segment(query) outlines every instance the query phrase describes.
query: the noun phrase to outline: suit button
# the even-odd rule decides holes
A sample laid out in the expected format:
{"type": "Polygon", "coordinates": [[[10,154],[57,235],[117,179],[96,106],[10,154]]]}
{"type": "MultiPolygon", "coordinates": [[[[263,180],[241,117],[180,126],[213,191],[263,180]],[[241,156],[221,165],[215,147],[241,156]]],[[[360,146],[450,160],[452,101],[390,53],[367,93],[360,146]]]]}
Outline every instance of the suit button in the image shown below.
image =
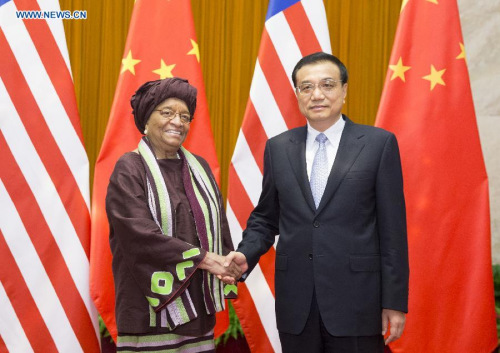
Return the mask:
{"type": "Polygon", "coordinates": [[[308,254],[309,259],[312,260],[313,258],[313,254],[308,254]]]}
{"type": "Polygon", "coordinates": [[[320,225],[319,221],[315,220],[313,223],[313,225],[315,228],[319,228],[320,226],[320,225]]]}

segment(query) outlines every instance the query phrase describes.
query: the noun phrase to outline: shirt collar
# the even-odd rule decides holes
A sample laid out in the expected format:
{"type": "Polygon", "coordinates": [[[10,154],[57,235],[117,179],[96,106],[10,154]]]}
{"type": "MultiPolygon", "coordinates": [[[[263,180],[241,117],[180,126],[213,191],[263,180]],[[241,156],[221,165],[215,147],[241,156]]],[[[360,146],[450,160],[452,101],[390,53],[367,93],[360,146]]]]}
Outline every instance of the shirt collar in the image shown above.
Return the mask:
{"type": "MultiPolygon", "coordinates": [[[[323,132],[327,137],[329,142],[331,143],[334,141],[338,140],[338,138],[341,134],[345,125],[345,121],[341,115],[340,119],[336,122],[333,125],[323,132]]],[[[314,143],[315,139],[321,132],[313,128],[308,121],[307,124],[307,143],[314,143]]]]}

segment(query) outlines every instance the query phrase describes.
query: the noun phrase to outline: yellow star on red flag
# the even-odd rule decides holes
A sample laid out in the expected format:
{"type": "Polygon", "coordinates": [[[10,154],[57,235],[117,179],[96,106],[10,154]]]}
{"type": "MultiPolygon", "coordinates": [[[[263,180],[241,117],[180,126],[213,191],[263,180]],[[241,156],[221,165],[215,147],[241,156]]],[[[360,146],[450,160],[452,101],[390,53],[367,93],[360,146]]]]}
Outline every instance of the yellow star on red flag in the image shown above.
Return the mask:
{"type": "Polygon", "coordinates": [[[200,62],[200,58],[199,47],[197,43],[192,39],[190,39],[192,47],[192,49],[186,54],[189,55],[195,55],[197,59],[198,62],[200,62]]]}
{"type": "Polygon", "coordinates": [[[174,64],[170,65],[166,65],[163,59],[161,59],[160,69],[159,67],[158,69],[151,71],[154,73],[159,75],[161,80],[162,79],[174,77],[172,73],[172,71],[176,65],[174,64]]]}
{"type": "Polygon", "coordinates": [[[456,58],[457,59],[462,59],[466,60],[465,48],[463,43],[459,43],[460,48],[461,52],[459,54],[456,58]]]}
{"type": "Polygon", "coordinates": [[[437,71],[433,65],[431,65],[431,73],[428,75],[422,77],[422,78],[431,82],[431,86],[430,88],[431,92],[437,84],[441,84],[441,85],[445,86],[445,82],[443,81],[442,77],[446,70],[446,69],[441,70],[437,71]]]}
{"type": "Polygon", "coordinates": [[[405,72],[411,69],[411,67],[409,66],[404,66],[402,60],[401,56],[396,65],[389,65],[389,68],[394,71],[391,77],[391,81],[398,77],[404,82],[406,82],[405,79],[405,72]]]}
{"type": "Polygon", "coordinates": [[[439,5],[438,0],[425,0],[428,2],[438,5],[438,3],[439,5]]]}
{"type": "Polygon", "coordinates": [[[130,71],[134,76],[135,74],[135,65],[139,63],[142,60],[134,59],[133,59],[131,50],[130,49],[126,57],[122,59],[122,68],[120,73],[122,73],[126,71],[130,71]]]}

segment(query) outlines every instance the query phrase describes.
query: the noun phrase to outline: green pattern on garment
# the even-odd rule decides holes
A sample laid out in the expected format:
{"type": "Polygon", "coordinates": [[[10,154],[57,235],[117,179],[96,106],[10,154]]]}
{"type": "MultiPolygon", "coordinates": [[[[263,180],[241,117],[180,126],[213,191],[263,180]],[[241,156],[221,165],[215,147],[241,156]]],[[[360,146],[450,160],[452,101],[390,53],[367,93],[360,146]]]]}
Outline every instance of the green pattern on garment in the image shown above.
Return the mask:
{"type": "Polygon", "coordinates": [[[186,279],[186,275],[185,270],[194,266],[194,262],[190,260],[189,261],[185,261],[177,264],[176,267],[176,271],[178,279],[182,281],[182,280],[186,279]]]}
{"type": "Polygon", "coordinates": [[[231,292],[232,292],[237,295],[238,290],[236,285],[226,284],[224,287],[224,295],[226,295],[226,296],[231,292]]]}
{"type": "Polygon", "coordinates": [[[220,253],[220,249],[215,249],[214,238],[210,226],[210,214],[208,208],[211,207],[213,217],[215,217],[214,222],[214,230],[218,231],[216,235],[220,236],[219,227],[216,226],[220,224],[217,209],[218,209],[217,205],[212,205],[217,199],[217,193],[213,187],[210,178],[196,157],[182,147],[181,148],[190,166],[197,171],[200,178],[200,185],[204,185],[208,194],[207,196],[209,204],[207,205],[200,192],[194,180],[195,179],[193,173],[190,168],[190,175],[196,197],[202,209],[204,216],[206,225],[208,242],[209,242],[209,247],[208,251],[220,253]]]}
{"type": "Polygon", "coordinates": [[[200,163],[193,154],[181,146],[181,148],[180,148],[186,157],[187,160],[189,164],[195,166],[198,171],[199,171],[200,175],[204,180],[204,181],[208,188],[210,188],[210,193],[214,196],[218,195],[217,194],[212,186],[210,182],[210,178],[200,163]]]}
{"type": "Polygon", "coordinates": [[[156,327],[156,313],[152,307],[150,306],[149,305],[150,322],[150,327],[156,327]]]}
{"type": "MultiPolygon", "coordinates": [[[[205,219],[206,228],[207,236],[209,244],[209,251],[213,253],[214,249],[213,238],[211,230],[209,226],[210,219],[207,205],[204,201],[198,189],[197,185],[193,181],[193,185],[196,196],[197,197],[205,219]]],[[[213,282],[209,281],[208,285],[209,285],[210,294],[215,295],[214,302],[219,303],[221,299],[219,290],[213,290],[213,282]]],[[[221,289],[217,286],[219,285],[218,281],[214,281],[218,289],[221,289]]],[[[191,173],[191,177],[193,180],[193,176],[191,173]]]]}
{"type": "Polygon", "coordinates": [[[148,296],[146,296],[147,299],[151,307],[155,307],[159,305],[160,302],[159,299],[150,297],[148,296]]]}
{"type": "Polygon", "coordinates": [[[142,140],[138,147],[139,152],[146,162],[153,177],[154,181],[156,185],[156,189],[158,194],[161,218],[161,227],[164,234],[171,236],[172,231],[171,226],[171,218],[170,199],[160,169],[152,152],[142,140]]]}
{"type": "MultiPolygon", "coordinates": [[[[220,219],[217,210],[220,206],[215,203],[218,199],[218,195],[212,185],[210,178],[198,160],[188,151],[181,147],[182,150],[189,164],[195,166],[198,171],[199,178],[201,178],[200,185],[205,187],[207,192],[208,204],[205,201],[201,195],[197,185],[194,181],[195,178],[190,169],[191,182],[192,181],[194,191],[204,215],[209,245],[208,251],[217,253],[221,253],[222,248],[220,224],[220,219]],[[216,234],[212,234],[212,231],[210,227],[210,216],[209,207],[211,208],[213,217],[215,217],[214,228],[216,234]]],[[[219,303],[223,303],[221,296],[223,290],[221,281],[216,278],[214,282],[210,281],[209,286],[210,291],[217,308],[219,303]]]]}
{"type": "Polygon", "coordinates": [[[183,322],[187,322],[189,321],[189,317],[185,308],[185,306],[182,301],[182,299],[183,298],[179,297],[178,298],[174,300],[174,302],[176,306],[178,311],[181,316],[183,322]]]}
{"type": "Polygon", "coordinates": [[[160,353],[183,353],[206,352],[215,352],[215,343],[213,337],[213,330],[204,335],[199,337],[193,337],[175,334],[171,333],[163,334],[133,335],[118,335],[117,344],[119,352],[132,352],[143,351],[160,353]]]}
{"type": "MultiPolygon", "coordinates": [[[[181,145],[181,149],[185,156],[190,166],[196,167],[194,169],[198,171],[198,176],[206,189],[209,205],[206,204],[196,188],[194,188],[196,196],[202,207],[203,213],[206,214],[205,219],[208,215],[208,206],[211,208],[214,219],[213,223],[215,234],[208,232],[207,233],[209,240],[209,251],[222,255],[222,237],[220,225],[221,223],[220,215],[218,211],[221,207],[219,203],[219,194],[213,186],[211,177],[207,173],[197,158],[183,147],[181,145]],[[206,208],[203,208],[204,204],[206,208]]],[[[221,285],[217,279],[217,290],[211,292],[222,293],[221,285]]],[[[193,186],[197,186],[196,185],[193,181],[193,186]]],[[[216,294],[218,298],[221,295],[216,294]]],[[[191,180],[193,176],[191,172],[191,180]]],[[[208,226],[211,223],[207,223],[208,226]]]]}
{"type": "Polygon", "coordinates": [[[199,255],[201,253],[199,248],[193,248],[189,250],[187,250],[182,253],[183,259],[188,259],[195,256],[199,255]]]}
{"type": "MultiPolygon", "coordinates": [[[[185,262],[178,263],[176,266],[176,270],[177,276],[181,281],[185,279],[186,278],[186,274],[185,273],[186,269],[194,266],[194,262],[192,261],[183,261],[185,262]]],[[[197,248],[192,248],[194,249],[187,250],[182,253],[183,259],[187,259],[196,256],[200,254],[200,250],[197,248]]]]}
{"type": "MultiPolygon", "coordinates": [[[[210,340],[207,342],[197,342],[184,345],[183,345],[181,349],[177,348],[173,349],[149,350],[146,352],[151,353],[184,353],[193,352],[193,349],[204,346],[209,345],[207,349],[212,349],[213,352],[213,347],[208,344],[214,340],[210,340]]],[[[135,350],[120,350],[120,353],[137,353],[137,351],[135,350]]],[[[203,352],[209,352],[210,350],[207,350],[203,349],[203,352]]]]}
{"type": "Polygon", "coordinates": [[[162,295],[168,295],[172,293],[174,279],[173,275],[169,272],[163,271],[157,271],[159,272],[154,272],[151,278],[151,292],[162,295]]]}
{"type": "Polygon", "coordinates": [[[146,296],[146,298],[148,301],[150,305],[149,304],[150,323],[150,327],[155,327],[156,325],[156,313],[153,308],[158,306],[160,302],[158,299],[146,296]]]}
{"type": "Polygon", "coordinates": [[[194,182],[194,178],[192,174],[193,173],[190,173],[191,179],[193,183],[193,188],[195,192],[195,194],[199,202],[205,221],[205,225],[209,246],[208,251],[212,252],[214,251],[213,246],[213,238],[211,230],[209,226],[210,222],[210,218],[207,205],[202,197],[197,185],[194,182]]]}
{"type": "MultiPolygon", "coordinates": [[[[137,335],[118,335],[118,343],[121,345],[133,344],[148,343],[176,344],[180,340],[186,339],[186,336],[172,333],[166,333],[162,334],[158,334],[142,335],[135,336],[137,335]]],[[[211,339],[210,333],[206,335],[206,341],[211,339]]],[[[203,336],[199,338],[203,340],[203,336]]]]}

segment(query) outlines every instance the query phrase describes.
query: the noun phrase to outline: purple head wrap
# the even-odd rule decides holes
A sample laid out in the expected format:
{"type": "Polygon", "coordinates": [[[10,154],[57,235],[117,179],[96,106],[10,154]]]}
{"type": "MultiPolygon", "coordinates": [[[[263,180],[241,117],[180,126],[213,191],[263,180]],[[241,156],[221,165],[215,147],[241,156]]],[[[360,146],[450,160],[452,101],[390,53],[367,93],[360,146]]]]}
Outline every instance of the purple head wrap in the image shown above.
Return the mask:
{"type": "Polygon", "coordinates": [[[197,90],[194,86],[190,85],[186,79],[174,77],[170,78],[146,82],[134,94],[131,99],[135,124],[141,133],[144,133],[145,126],[155,108],[162,102],[169,98],[177,98],[185,102],[187,106],[191,116],[193,116],[196,108],[196,104],[197,90]]]}

